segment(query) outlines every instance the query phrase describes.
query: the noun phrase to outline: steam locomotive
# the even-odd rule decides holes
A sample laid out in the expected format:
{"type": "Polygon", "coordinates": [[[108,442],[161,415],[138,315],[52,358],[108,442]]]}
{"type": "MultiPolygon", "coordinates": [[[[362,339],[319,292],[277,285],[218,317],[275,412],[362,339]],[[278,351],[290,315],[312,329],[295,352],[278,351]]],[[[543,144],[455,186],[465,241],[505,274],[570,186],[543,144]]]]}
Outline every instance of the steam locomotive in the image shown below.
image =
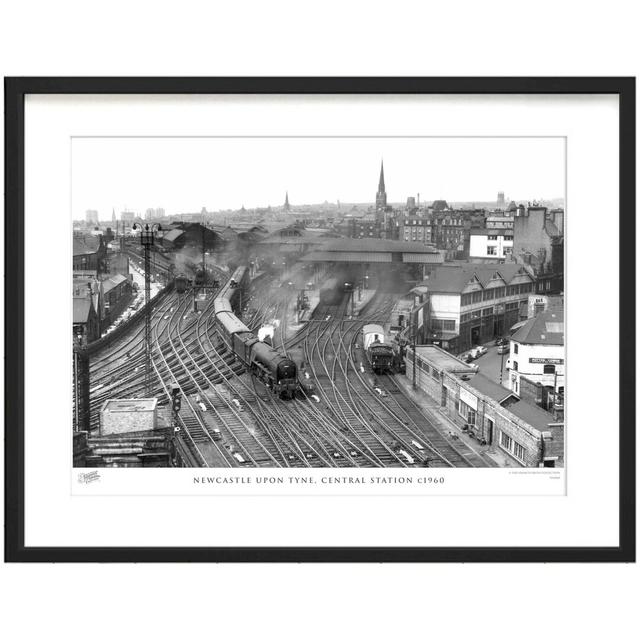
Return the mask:
{"type": "Polygon", "coordinates": [[[246,267],[240,267],[235,270],[214,301],[214,309],[216,320],[216,326],[225,344],[247,367],[251,373],[264,382],[265,386],[283,399],[293,399],[298,387],[297,368],[295,363],[272,347],[260,341],[246,325],[235,315],[234,310],[239,306],[238,299],[242,294],[242,290],[248,275],[246,267]]]}
{"type": "Polygon", "coordinates": [[[179,293],[184,293],[189,286],[190,286],[190,282],[188,278],[183,274],[176,275],[174,280],[175,284],[176,291],[179,293]]]}

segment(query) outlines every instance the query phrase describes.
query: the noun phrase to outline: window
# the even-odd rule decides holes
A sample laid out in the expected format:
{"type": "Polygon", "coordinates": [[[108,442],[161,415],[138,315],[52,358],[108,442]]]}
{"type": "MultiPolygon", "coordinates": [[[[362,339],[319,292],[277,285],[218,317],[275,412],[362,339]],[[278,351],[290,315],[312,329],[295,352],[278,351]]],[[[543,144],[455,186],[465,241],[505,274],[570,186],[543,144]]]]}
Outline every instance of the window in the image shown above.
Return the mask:
{"type": "Polygon", "coordinates": [[[476,411],[461,401],[459,401],[458,410],[459,415],[465,420],[467,424],[476,425],[476,411]]]}
{"type": "Polygon", "coordinates": [[[513,236],[509,235],[505,235],[504,238],[505,241],[513,241],[513,236]]]}
{"type": "Polygon", "coordinates": [[[432,330],[437,331],[455,331],[455,320],[449,320],[431,319],[430,324],[432,330]]]}
{"type": "Polygon", "coordinates": [[[521,445],[514,441],[513,452],[514,456],[520,459],[520,460],[524,460],[525,452],[525,448],[521,445]]]}
{"type": "Polygon", "coordinates": [[[483,293],[482,291],[476,291],[471,294],[472,296],[472,303],[477,303],[482,301],[482,297],[483,293]]]}
{"type": "Polygon", "coordinates": [[[551,364],[545,364],[543,369],[543,373],[546,374],[555,374],[555,365],[551,364]]]}
{"type": "Polygon", "coordinates": [[[495,293],[494,289],[488,289],[484,291],[483,296],[483,300],[490,300],[494,299],[495,293]]]}
{"type": "Polygon", "coordinates": [[[432,377],[437,380],[440,380],[440,376],[438,371],[434,368],[433,367],[431,374],[432,372],[432,377]]]}
{"type": "Polygon", "coordinates": [[[513,440],[508,435],[503,432],[500,432],[500,446],[504,449],[510,452],[511,452],[513,443],[513,440]]]}
{"type": "Polygon", "coordinates": [[[519,347],[518,343],[515,343],[513,344],[514,354],[518,354],[518,347],[519,347]]]}
{"type": "Polygon", "coordinates": [[[511,255],[512,253],[512,248],[510,247],[504,247],[503,250],[504,255],[511,255]]]}
{"type": "Polygon", "coordinates": [[[488,238],[489,241],[496,241],[497,239],[497,235],[489,235],[488,238]]]}
{"type": "Polygon", "coordinates": [[[551,286],[551,281],[547,281],[546,284],[546,290],[550,290],[551,286]]]}
{"type": "Polygon", "coordinates": [[[493,315],[493,307],[487,307],[482,310],[482,316],[489,316],[493,315]]]}
{"type": "Polygon", "coordinates": [[[518,371],[518,363],[515,359],[512,364],[513,365],[513,369],[514,371],[518,371]]]}
{"type": "Polygon", "coordinates": [[[503,285],[503,287],[498,287],[494,289],[495,293],[495,298],[501,298],[505,296],[505,293],[506,289],[503,285]]]}
{"type": "Polygon", "coordinates": [[[494,246],[491,246],[487,247],[487,255],[497,255],[497,248],[494,246]]]}

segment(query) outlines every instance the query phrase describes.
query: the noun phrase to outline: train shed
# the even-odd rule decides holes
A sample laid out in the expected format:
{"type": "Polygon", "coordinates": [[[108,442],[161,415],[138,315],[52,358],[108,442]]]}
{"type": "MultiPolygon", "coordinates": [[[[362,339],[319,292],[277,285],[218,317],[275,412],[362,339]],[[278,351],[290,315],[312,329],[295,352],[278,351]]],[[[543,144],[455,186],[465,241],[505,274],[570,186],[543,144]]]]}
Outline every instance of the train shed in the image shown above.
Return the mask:
{"type": "Polygon", "coordinates": [[[397,273],[410,280],[419,281],[423,279],[436,267],[444,263],[444,257],[434,246],[420,243],[380,239],[327,239],[321,246],[301,257],[300,262],[310,264],[326,264],[340,266],[355,273],[358,279],[371,278],[370,286],[376,286],[376,280],[381,280],[381,274],[397,273]]]}

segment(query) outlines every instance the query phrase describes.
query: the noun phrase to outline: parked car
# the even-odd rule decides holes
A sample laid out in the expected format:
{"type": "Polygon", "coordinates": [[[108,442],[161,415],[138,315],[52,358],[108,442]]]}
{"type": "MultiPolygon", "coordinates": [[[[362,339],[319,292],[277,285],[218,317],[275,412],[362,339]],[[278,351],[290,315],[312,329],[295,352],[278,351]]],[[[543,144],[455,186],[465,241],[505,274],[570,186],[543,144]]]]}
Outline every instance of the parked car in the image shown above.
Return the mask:
{"type": "Polygon", "coordinates": [[[462,361],[466,363],[468,363],[472,362],[474,358],[471,352],[467,352],[465,353],[464,353],[459,356],[462,361]]]}
{"type": "Polygon", "coordinates": [[[506,338],[502,337],[498,337],[495,341],[495,345],[497,346],[501,346],[507,344],[508,344],[509,340],[506,338]]]}
{"type": "Polygon", "coordinates": [[[470,351],[470,353],[473,359],[477,359],[478,358],[486,353],[487,353],[487,348],[483,346],[477,346],[470,351]]]}
{"type": "Polygon", "coordinates": [[[506,354],[510,352],[510,347],[508,343],[503,343],[498,346],[497,353],[501,355],[506,354]]]}

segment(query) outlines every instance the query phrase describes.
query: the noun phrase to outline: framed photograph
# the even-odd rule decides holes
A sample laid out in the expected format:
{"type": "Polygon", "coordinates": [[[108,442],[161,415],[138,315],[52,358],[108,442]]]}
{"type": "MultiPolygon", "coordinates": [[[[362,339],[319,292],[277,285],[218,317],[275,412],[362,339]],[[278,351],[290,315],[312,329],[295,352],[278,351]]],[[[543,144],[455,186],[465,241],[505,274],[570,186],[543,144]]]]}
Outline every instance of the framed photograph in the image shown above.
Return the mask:
{"type": "Polygon", "coordinates": [[[417,562],[632,562],[635,555],[635,78],[6,78],[5,82],[6,374],[6,559],[10,561],[417,562]]]}

